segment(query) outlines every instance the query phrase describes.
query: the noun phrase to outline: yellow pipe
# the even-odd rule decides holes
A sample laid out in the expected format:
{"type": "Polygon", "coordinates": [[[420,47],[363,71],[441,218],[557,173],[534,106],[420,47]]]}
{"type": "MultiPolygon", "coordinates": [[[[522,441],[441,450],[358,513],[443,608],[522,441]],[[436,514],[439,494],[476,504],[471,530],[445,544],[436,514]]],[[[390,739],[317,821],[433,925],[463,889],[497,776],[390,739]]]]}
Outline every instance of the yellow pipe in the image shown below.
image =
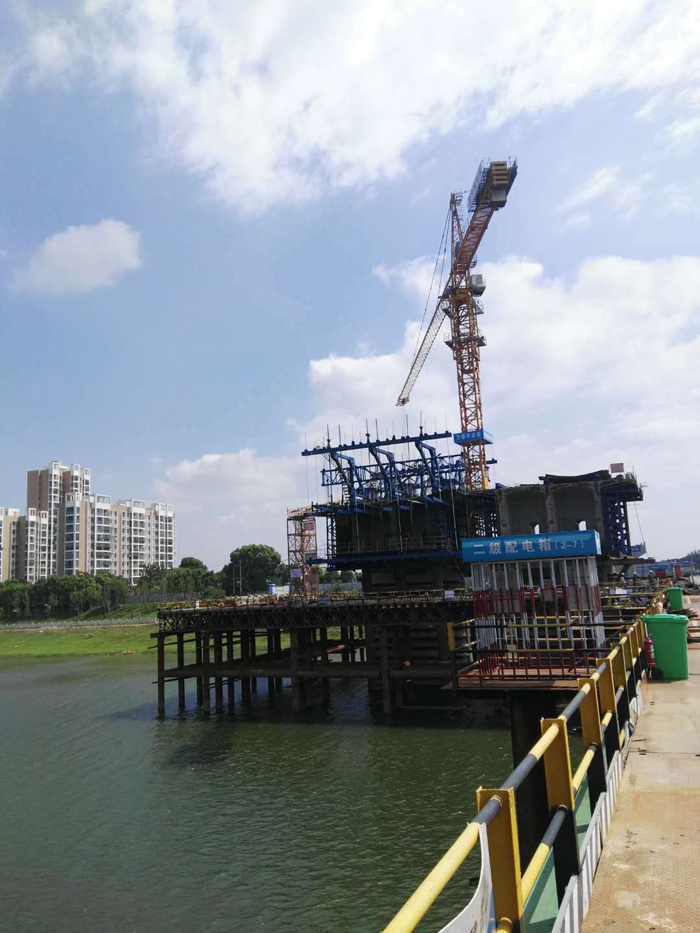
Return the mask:
{"type": "Polygon", "coordinates": [[[540,843],[535,852],[525,872],[523,873],[521,882],[523,899],[525,902],[530,894],[544,865],[551,848],[544,843],[540,843]]]}
{"type": "Polygon", "coordinates": [[[585,753],[578,768],[572,780],[572,784],[575,794],[579,790],[595,754],[595,748],[589,748],[585,753]]]}
{"type": "Polygon", "coordinates": [[[612,720],[613,715],[612,711],[608,711],[601,719],[601,728],[604,729],[609,725],[612,720]]]}
{"type": "Polygon", "coordinates": [[[529,754],[532,754],[538,761],[541,759],[545,752],[558,736],[559,732],[557,725],[551,725],[534,746],[530,750],[529,754]]]}
{"type": "Polygon", "coordinates": [[[416,890],[385,928],[384,933],[409,933],[414,930],[427,911],[473,849],[479,838],[479,824],[472,822],[465,829],[416,890]]]}
{"type": "Polygon", "coordinates": [[[626,737],[625,730],[624,729],[620,730],[619,737],[619,738],[620,745],[621,749],[624,744],[626,737]]]}
{"type": "Polygon", "coordinates": [[[513,925],[511,920],[507,918],[501,918],[498,922],[496,929],[496,933],[512,933],[513,929],[513,925]]]}

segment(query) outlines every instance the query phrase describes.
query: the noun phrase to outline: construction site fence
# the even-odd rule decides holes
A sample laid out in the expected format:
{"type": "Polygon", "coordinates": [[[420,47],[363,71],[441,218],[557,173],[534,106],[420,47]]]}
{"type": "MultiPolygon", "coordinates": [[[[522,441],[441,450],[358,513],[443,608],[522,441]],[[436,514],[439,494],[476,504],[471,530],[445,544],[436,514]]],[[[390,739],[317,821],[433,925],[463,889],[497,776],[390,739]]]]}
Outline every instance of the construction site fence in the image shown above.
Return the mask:
{"type": "Polygon", "coordinates": [[[146,603],[182,602],[193,601],[204,598],[224,597],[224,590],[214,591],[210,588],[205,591],[185,592],[170,592],[161,590],[145,593],[131,594],[120,600],[120,605],[136,605],[146,603]]]}
{"type": "MultiPolygon", "coordinates": [[[[601,795],[607,791],[611,772],[628,740],[639,706],[643,673],[647,666],[645,647],[646,628],[641,613],[620,631],[615,645],[601,658],[589,676],[578,678],[578,692],[558,717],[541,721],[541,738],[499,788],[478,788],[476,795],[478,812],[446,853],[384,929],[384,933],[412,933],[480,840],[481,826],[485,826],[497,933],[514,933],[520,929],[546,862],[553,857],[558,904],[561,909],[570,881],[583,871],[576,812],[581,795],[588,794],[592,815],[601,795]],[[549,821],[535,850],[524,865],[521,861],[516,793],[526,780],[540,782],[539,792],[545,796],[549,811],[549,821]],[[569,740],[573,717],[580,722],[584,752],[574,771],[569,740]],[[535,768],[543,760],[544,768],[535,768]]],[[[663,594],[658,592],[650,602],[659,604],[663,594]]],[[[450,923],[445,930],[458,928],[450,923]]]]}

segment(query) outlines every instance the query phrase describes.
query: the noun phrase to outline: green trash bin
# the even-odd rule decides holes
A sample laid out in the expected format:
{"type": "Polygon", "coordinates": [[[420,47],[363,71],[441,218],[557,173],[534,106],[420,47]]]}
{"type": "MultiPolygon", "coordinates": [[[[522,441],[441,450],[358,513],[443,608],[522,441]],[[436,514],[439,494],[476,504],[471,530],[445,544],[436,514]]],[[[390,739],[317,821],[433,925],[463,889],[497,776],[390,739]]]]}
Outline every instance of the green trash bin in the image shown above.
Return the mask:
{"type": "Polygon", "coordinates": [[[683,610],[683,590],[679,587],[670,587],[667,592],[668,604],[669,608],[672,612],[681,611],[683,610]]]}
{"type": "Polygon", "coordinates": [[[643,616],[652,639],[656,665],[665,680],[677,680],[688,679],[688,665],[687,632],[688,619],[685,615],[664,614],[643,616]]]}

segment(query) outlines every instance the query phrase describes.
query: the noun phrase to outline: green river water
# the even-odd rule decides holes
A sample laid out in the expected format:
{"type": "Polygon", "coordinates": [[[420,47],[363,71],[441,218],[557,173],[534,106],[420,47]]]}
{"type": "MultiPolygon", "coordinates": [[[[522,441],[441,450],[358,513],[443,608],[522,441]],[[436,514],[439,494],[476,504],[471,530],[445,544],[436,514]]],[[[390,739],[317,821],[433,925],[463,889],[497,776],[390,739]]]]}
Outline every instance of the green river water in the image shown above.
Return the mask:
{"type": "MultiPolygon", "coordinates": [[[[500,783],[511,768],[508,731],[468,727],[458,715],[413,713],[391,720],[370,705],[364,683],[333,684],[331,708],[291,717],[288,691],[275,711],[268,704],[263,682],[251,711],[204,718],[193,712],[178,718],[170,691],[166,721],[155,720],[155,658],[121,658],[0,663],[0,723],[2,826],[0,834],[0,932],[9,933],[257,933],[380,930],[475,813],[475,787],[500,783]]],[[[468,861],[419,929],[436,930],[463,905],[478,873],[478,860],[468,861]]]]}

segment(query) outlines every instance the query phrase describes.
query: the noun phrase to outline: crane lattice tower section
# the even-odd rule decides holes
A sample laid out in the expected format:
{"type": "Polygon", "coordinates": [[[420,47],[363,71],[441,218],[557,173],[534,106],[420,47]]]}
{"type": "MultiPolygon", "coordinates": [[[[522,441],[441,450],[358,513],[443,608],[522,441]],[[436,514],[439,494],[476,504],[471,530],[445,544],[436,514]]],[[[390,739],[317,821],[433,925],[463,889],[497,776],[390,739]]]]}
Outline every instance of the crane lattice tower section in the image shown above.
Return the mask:
{"type": "Polygon", "coordinates": [[[447,341],[456,362],[461,431],[453,440],[462,445],[465,468],[465,484],[468,490],[483,490],[488,488],[488,472],[486,445],[491,443],[491,437],[484,429],[480,381],[480,349],[487,343],[478,326],[478,316],[484,312],[478,300],[485,288],[483,276],[473,275],[471,271],[476,263],[476,253],[494,212],[504,206],[517,173],[517,161],[483,161],[479,167],[467,199],[468,223],[463,212],[464,192],[454,192],[451,196],[449,209],[451,262],[446,287],[438,299],[438,305],[415,357],[397,404],[404,405],[409,401],[410,393],[446,316],[450,322],[450,335],[447,341]]]}

